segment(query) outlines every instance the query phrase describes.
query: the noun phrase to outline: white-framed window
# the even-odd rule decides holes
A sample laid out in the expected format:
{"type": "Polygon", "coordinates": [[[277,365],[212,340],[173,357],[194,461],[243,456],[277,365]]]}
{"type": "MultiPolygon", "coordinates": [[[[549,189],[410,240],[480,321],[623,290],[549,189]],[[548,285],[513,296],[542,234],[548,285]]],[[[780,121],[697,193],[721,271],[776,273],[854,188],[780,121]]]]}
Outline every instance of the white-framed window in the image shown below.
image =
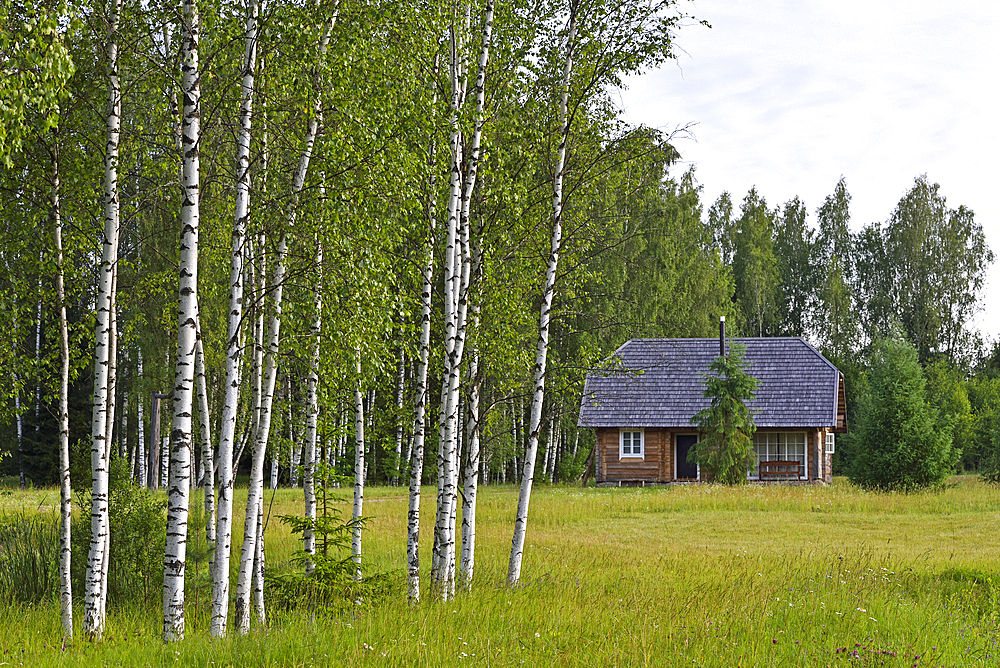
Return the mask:
{"type": "Polygon", "coordinates": [[[762,432],[758,431],[754,433],[753,442],[756,459],[755,465],[749,473],[750,477],[757,478],[759,470],[759,461],[794,461],[799,463],[799,476],[806,476],[806,432],[762,432]]]}
{"type": "Polygon", "coordinates": [[[833,454],[835,451],[835,433],[827,433],[825,437],[825,454],[833,454]]]}
{"type": "Polygon", "coordinates": [[[627,429],[620,430],[620,459],[629,458],[644,458],[644,434],[643,430],[627,429]]]}

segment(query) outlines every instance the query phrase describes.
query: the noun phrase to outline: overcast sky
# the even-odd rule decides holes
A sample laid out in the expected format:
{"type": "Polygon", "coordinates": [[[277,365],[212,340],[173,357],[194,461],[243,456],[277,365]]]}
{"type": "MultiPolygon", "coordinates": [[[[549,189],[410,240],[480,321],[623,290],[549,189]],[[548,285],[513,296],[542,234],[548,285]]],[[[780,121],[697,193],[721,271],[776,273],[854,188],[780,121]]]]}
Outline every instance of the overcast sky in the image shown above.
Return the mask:
{"type": "MultiPolygon", "coordinates": [[[[964,204],[974,211],[991,247],[1000,257],[1000,131],[1000,1],[958,0],[949,4],[922,0],[789,0],[705,0],[687,5],[692,14],[711,23],[711,30],[694,24],[680,30],[676,42],[678,57],[656,71],[630,79],[620,98],[627,120],[668,130],[691,123],[694,138],[675,141],[685,163],[695,164],[706,207],[727,189],[737,205],[753,184],[772,207],[798,195],[805,203],[815,226],[815,211],[843,174],[852,197],[852,230],[873,221],[885,221],[918,174],[938,183],[951,208],[964,204]]],[[[993,341],[1000,335],[1000,264],[993,264],[978,325],[993,341]]]]}

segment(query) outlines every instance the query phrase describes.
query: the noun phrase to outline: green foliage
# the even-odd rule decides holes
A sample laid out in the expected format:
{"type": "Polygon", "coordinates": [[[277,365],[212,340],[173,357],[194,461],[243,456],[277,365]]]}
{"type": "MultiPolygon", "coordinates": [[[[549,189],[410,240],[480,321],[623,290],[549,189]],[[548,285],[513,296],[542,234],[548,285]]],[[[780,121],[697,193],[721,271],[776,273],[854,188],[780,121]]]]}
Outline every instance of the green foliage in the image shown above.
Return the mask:
{"type": "Polygon", "coordinates": [[[68,3],[31,3],[9,2],[5,1],[0,6],[0,109],[0,162],[9,167],[12,163],[10,156],[12,152],[21,149],[24,137],[33,131],[46,131],[58,123],[60,98],[65,94],[64,87],[75,69],[72,58],[62,39],[70,9],[68,3]]]}
{"type": "Polygon", "coordinates": [[[733,260],[733,272],[735,284],[734,299],[741,313],[746,335],[754,336],[776,335],[779,330],[779,315],[778,304],[780,299],[781,277],[774,246],[775,232],[775,213],[770,210],[765,200],[752,188],[742,202],[740,218],[734,223],[733,260]]]}
{"type": "Polygon", "coordinates": [[[886,260],[891,273],[888,298],[909,340],[915,343],[921,362],[925,363],[942,354],[950,361],[968,363],[976,340],[967,327],[978,307],[980,293],[984,285],[986,269],[995,257],[986,242],[982,226],[976,221],[972,211],[963,206],[950,210],[938,184],[931,183],[925,175],[915,178],[913,187],[901,198],[883,233],[886,260]]]}
{"type": "Polygon", "coordinates": [[[938,410],[940,428],[951,427],[953,448],[961,451],[963,468],[974,471],[979,469],[978,463],[974,458],[974,418],[964,376],[960,370],[942,359],[930,365],[925,369],[927,402],[938,410]]]}
{"type": "Polygon", "coordinates": [[[745,349],[736,343],[730,345],[729,355],[717,357],[710,365],[710,373],[703,376],[705,387],[704,396],[711,399],[711,406],[699,412],[691,420],[703,433],[702,439],[688,452],[688,461],[699,464],[706,481],[728,484],[741,484],[747,480],[747,472],[755,457],[752,438],[756,428],[747,404],[753,399],[758,380],[746,372],[745,349]]]}
{"type": "Polygon", "coordinates": [[[214,544],[207,541],[206,532],[208,517],[204,509],[204,496],[202,490],[193,488],[189,509],[187,532],[187,542],[185,558],[186,569],[185,582],[185,597],[194,607],[196,619],[204,604],[210,603],[212,583],[211,574],[209,566],[214,552],[214,544]]]}
{"type": "Polygon", "coordinates": [[[987,481],[1000,484],[1000,378],[988,376],[984,374],[970,380],[966,385],[973,416],[973,440],[971,456],[963,452],[963,461],[969,458],[976,463],[976,467],[987,481]]]}
{"type": "Polygon", "coordinates": [[[855,434],[855,453],[850,480],[861,487],[910,491],[941,484],[952,471],[961,453],[952,445],[952,426],[941,423],[938,410],[927,402],[925,378],[918,362],[916,349],[910,343],[889,339],[877,341],[872,357],[868,391],[862,401],[855,434]]]}
{"type": "Polygon", "coordinates": [[[55,599],[59,586],[58,561],[59,545],[57,520],[37,514],[30,515],[23,510],[12,514],[0,514],[0,604],[8,605],[20,603],[37,604],[55,599]]]}
{"type": "Polygon", "coordinates": [[[815,232],[807,225],[806,205],[796,197],[785,204],[775,231],[774,251],[777,261],[780,279],[778,314],[780,334],[786,336],[806,336],[815,305],[819,276],[819,267],[814,258],[815,232]]]}

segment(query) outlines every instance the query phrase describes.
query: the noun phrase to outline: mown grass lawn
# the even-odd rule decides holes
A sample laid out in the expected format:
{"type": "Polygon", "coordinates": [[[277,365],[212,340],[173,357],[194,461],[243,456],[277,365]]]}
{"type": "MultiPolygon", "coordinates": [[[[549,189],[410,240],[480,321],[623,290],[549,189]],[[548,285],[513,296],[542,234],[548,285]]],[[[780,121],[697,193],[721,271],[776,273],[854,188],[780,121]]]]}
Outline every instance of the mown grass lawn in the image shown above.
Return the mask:
{"type": "MultiPolygon", "coordinates": [[[[956,479],[943,491],[906,495],[862,492],[839,480],[832,487],[716,487],[699,485],[644,489],[536,488],[532,503],[522,585],[514,590],[503,586],[517,496],[514,488],[484,488],[479,503],[478,555],[475,590],[452,601],[408,606],[404,600],[361,601],[336,614],[311,616],[307,610],[270,610],[269,625],[245,637],[213,642],[206,634],[207,594],[190,595],[188,639],[168,646],[159,641],[159,610],[111,605],[105,641],[63,643],[56,607],[0,607],[0,665],[401,666],[417,665],[718,666],[1000,666],[1000,532],[1000,491],[969,477],[956,479]]],[[[406,490],[367,489],[365,510],[370,519],[364,546],[367,572],[402,570],[405,548],[406,490]]],[[[274,497],[267,534],[269,568],[285,569],[296,542],[274,516],[300,511],[301,491],[281,490],[274,497]]],[[[45,513],[56,503],[57,491],[37,490],[0,498],[0,513],[23,509],[45,513]]],[[[430,548],[433,489],[424,493],[424,547],[430,548]]]]}

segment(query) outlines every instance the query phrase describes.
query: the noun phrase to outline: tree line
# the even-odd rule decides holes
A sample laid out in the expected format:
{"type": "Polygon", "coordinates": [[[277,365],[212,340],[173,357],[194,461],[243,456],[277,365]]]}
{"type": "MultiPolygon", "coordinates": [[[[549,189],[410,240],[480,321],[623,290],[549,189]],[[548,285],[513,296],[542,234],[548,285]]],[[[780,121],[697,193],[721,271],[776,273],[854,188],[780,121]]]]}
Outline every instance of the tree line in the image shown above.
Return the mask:
{"type": "MultiPolygon", "coordinates": [[[[111,522],[115,465],[142,487],[168,489],[164,565],[164,638],[184,637],[185,553],[193,488],[202,488],[213,555],[212,635],[263,622],[263,484],[302,487],[304,550],[316,556],[318,486],[352,486],[352,576],[363,579],[362,528],[365,484],[410,485],[407,569],[409,596],[448,599],[474,582],[476,492],[479,484],[520,484],[507,582],[519,582],[532,483],[577,480],[585,476],[594,438],[575,422],[584,374],[626,340],[638,336],[711,336],[720,314],[741,334],[806,336],[846,371],[850,388],[862,386],[867,350],[882,335],[899,331],[971,397],[969,374],[983,347],[969,327],[991,256],[971,210],[947,208],[937,186],[920,176],[886,222],[851,232],[848,188],[843,179],[816,212],[817,227],[798,198],[773,209],[752,189],[737,211],[727,193],[706,209],[694,171],[677,173],[676,135],[626,124],[612,97],[623,78],[672,59],[676,30],[702,28],[673,0],[420,3],[196,1],[151,6],[110,0],[46,5],[14,3],[0,14],[4,135],[0,136],[3,238],[0,299],[12,333],[0,359],[9,382],[2,389],[4,467],[24,484],[62,484],[64,541],[68,542],[71,489],[89,490],[90,540],[84,589],[84,632],[100,638],[106,617],[108,564],[116,555],[111,522]],[[232,533],[236,479],[246,480],[246,522],[238,557],[232,533]],[[419,558],[420,526],[431,522],[434,546],[429,585],[419,558]],[[435,517],[419,516],[422,484],[436,485],[435,517]],[[239,573],[230,592],[231,560],[239,573]]],[[[72,632],[68,560],[62,567],[64,624],[72,632]]]]}

